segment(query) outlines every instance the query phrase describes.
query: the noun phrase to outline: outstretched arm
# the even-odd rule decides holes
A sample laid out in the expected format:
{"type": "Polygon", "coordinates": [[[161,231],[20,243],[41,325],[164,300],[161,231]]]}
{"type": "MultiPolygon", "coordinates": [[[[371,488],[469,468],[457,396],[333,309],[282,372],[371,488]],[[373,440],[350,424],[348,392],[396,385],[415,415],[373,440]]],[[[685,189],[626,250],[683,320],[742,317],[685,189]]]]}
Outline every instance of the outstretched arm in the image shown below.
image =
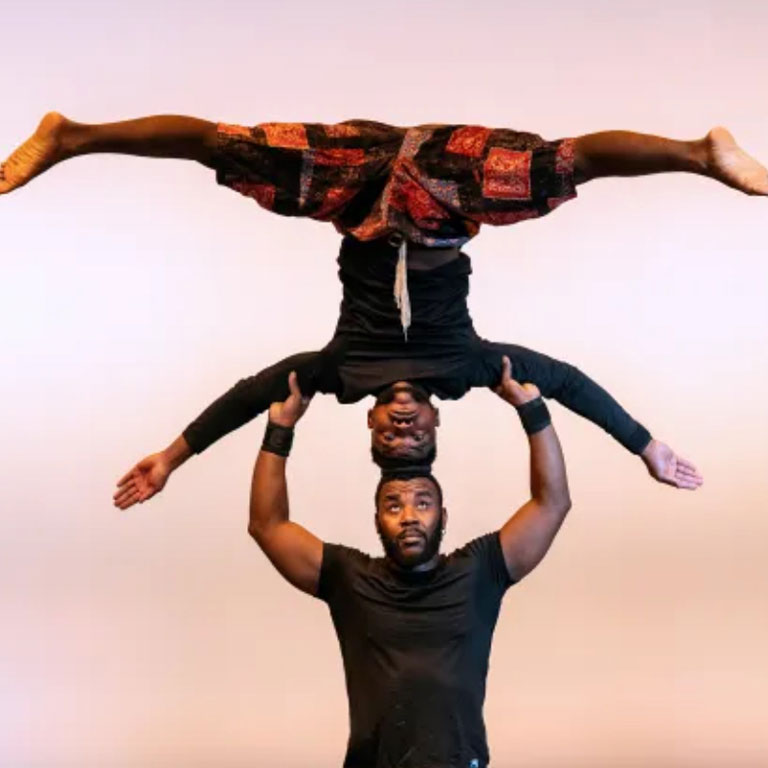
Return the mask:
{"type": "Polygon", "coordinates": [[[124,509],[147,500],[162,490],[171,474],[190,458],[230,432],[242,426],[266,410],[272,402],[284,400],[288,395],[288,373],[293,370],[297,371],[300,383],[305,392],[326,391],[330,373],[323,367],[327,361],[323,352],[308,352],[291,356],[253,376],[243,379],[207,408],[165,450],[145,456],[119,480],[113,498],[115,506],[124,509]]]}
{"type": "Polygon", "coordinates": [[[520,346],[503,344],[490,344],[491,356],[487,362],[489,378],[499,381],[498,360],[503,354],[511,359],[512,373],[517,380],[530,382],[538,388],[542,396],[555,399],[564,406],[604,429],[628,450],[641,457],[650,475],[658,481],[679,488],[694,490],[704,482],[694,464],[678,455],[666,444],[653,438],[646,428],[638,422],[604,389],[574,366],[520,346]]]}
{"type": "Polygon", "coordinates": [[[289,380],[290,394],[284,403],[274,403],[270,408],[270,419],[267,434],[254,468],[250,506],[249,532],[279,572],[294,586],[312,595],[316,594],[322,561],[323,543],[303,527],[290,520],[285,468],[294,426],[308,406],[309,399],[302,397],[295,372],[291,372],[289,380]]]}
{"type": "Polygon", "coordinates": [[[518,409],[529,437],[531,498],[505,523],[500,532],[500,540],[508,572],[513,580],[518,581],[535,568],[547,552],[571,505],[564,460],[559,441],[537,388],[529,383],[521,385],[510,377],[511,366],[509,358],[504,357],[501,383],[495,390],[500,397],[518,409]]]}

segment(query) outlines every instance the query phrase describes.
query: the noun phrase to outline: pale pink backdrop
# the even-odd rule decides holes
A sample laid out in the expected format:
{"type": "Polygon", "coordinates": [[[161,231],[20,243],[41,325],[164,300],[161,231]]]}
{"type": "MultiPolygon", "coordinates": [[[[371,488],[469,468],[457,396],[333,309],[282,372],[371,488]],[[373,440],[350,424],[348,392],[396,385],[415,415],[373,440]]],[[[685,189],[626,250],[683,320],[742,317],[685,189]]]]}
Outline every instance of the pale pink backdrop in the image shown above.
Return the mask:
{"type": "MultiPolygon", "coordinates": [[[[191,164],[101,156],[73,161],[1,203],[0,339],[2,422],[0,573],[0,767],[273,766],[340,766],[347,728],[342,666],[326,607],[283,584],[246,534],[248,484],[264,421],[241,430],[183,468],[156,501],[122,514],[109,504],[114,482],[135,460],[169,442],[203,406],[238,379],[293,351],[319,348],[331,335],[340,296],[333,263],[338,240],[330,225],[275,217],[214,184],[213,174],[191,164]]],[[[768,201],[744,197],[697,176],[600,181],[582,188],[580,198],[543,220],[484,232],[468,249],[475,263],[470,309],[485,337],[521,343],[573,362],[611,390],[637,417],[701,466],[707,484],[693,495],[652,484],[638,461],[593,426],[554,405],[553,412],[567,455],[574,507],[557,543],[539,571],[508,594],[496,634],[486,710],[493,765],[539,768],[755,768],[768,764],[768,546],[767,542],[768,201]]],[[[2,37],[0,155],[20,141],[48,108],[87,122],[174,111],[229,121],[379,119],[395,123],[473,122],[535,131],[552,138],[607,128],[629,128],[691,139],[724,121],[751,152],[768,160],[768,5],[752,2],[359,2],[4,2],[0,6],[2,37]]],[[[447,548],[499,526],[527,494],[527,449],[515,416],[488,392],[443,406],[439,465],[451,516],[447,548]]],[[[317,398],[299,431],[290,470],[294,516],[322,537],[376,551],[371,496],[376,474],[366,454],[365,404],[342,408],[329,398],[317,398]]]]}

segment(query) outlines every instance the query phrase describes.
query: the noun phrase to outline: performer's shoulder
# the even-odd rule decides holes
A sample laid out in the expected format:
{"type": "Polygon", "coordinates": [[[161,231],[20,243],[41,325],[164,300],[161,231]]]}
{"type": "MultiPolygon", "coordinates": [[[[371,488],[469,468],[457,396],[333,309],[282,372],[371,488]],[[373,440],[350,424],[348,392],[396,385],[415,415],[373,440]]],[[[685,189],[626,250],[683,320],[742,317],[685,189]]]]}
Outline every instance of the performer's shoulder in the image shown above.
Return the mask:
{"type": "Polygon", "coordinates": [[[371,556],[355,548],[340,544],[324,543],[323,548],[323,568],[346,569],[364,568],[368,566],[372,560],[371,556]]]}
{"type": "Polygon", "coordinates": [[[448,556],[449,560],[456,566],[468,568],[478,573],[483,574],[485,579],[489,579],[502,588],[502,592],[513,583],[509,575],[505,562],[500,536],[500,531],[496,530],[471,540],[448,556]]]}
{"type": "Polygon", "coordinates": [[[482,561],[494,560],[501,552],[501,546],[499,536],[499,530],[474,538],[448,555],[448,559],[455,562],[467,561],[471,560],[482,561]]]}

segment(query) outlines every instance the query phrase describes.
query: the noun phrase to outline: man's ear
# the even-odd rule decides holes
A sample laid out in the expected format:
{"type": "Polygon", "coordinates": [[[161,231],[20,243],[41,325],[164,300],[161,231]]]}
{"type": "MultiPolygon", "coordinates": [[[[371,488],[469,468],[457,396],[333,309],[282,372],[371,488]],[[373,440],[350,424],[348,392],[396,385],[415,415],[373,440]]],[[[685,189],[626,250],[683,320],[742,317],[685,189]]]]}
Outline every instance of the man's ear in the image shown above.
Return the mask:
{"type": "Polygon", "coordinates": [[[435,427],[440,426],[440,420],[439,409],[436,408],[434,409],[435,413],[435,427]]]}
{"type": "Polygon", "coordinates": [[[369,409],[367,413],[367,425],[369,429],[372,429],[374,425],[373,424],[373,409],[369,409]]]}
{"type": "Polygon", "coordinates": [[[448,512],[446,507],[444,506],[442,509],[442,529],[444,533],[446,529],[447,528],[448,516],[448,512]]]}

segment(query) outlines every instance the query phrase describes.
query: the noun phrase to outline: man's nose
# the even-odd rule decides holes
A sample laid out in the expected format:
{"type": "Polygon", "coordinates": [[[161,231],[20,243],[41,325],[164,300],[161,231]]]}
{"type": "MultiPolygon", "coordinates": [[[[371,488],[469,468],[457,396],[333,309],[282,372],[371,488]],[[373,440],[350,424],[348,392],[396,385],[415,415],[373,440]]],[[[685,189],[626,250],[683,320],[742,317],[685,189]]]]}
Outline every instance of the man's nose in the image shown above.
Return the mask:
{"type": "Polygon", "coordinates": [[[409,525],[418,521],[418,517],[415,512],[413,505],[409,504],[404,504],[401,512],[400,521],[401,525],[409,525]]]}
{"type": "Polygon", "coordinates": [[[406,433],[412,429],[414,421],[412,417],[405,418],[397,417],[392,417],[393,426],[395,430],[401,433],[406,433]]]}
{"type": "Polygon", "coordinates": [[[413,396],[409,390],[398,390],[394,395],[393,401],[398,404],[406,405],[414,402],[413,396]]]}

